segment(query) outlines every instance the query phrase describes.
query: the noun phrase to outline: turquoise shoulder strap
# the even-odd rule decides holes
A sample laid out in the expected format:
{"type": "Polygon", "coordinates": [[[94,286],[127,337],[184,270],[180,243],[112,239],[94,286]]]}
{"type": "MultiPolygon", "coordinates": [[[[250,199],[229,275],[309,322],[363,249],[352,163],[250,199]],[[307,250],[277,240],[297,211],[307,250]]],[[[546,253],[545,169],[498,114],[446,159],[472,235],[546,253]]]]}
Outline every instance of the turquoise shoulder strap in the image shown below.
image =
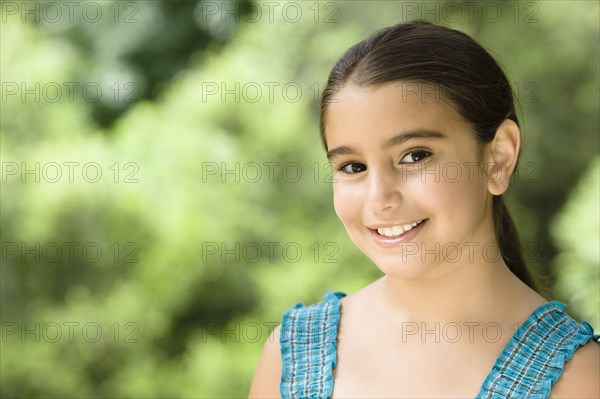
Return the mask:
{"type": "Polygon", "coordinates": [[[307,306],[297,303],[295,307],[286,311],[282,319],[280,340],[282,360],[282,373],[280,391],[282,398],[319,398],[326,399],[331,396],[333,389],[333,369],[336,364],[336,346],[337,332],[340,315],[340,308],[339,299],[347,295],[341,292],[334,292],[326,291],[323,301],[307,306]]]}
{"type": "Polygon", "coordinates": [[[600,335],[594,335],[592,327],[585,321],[579,323],[570,317],[563,309],[567,306],[561,302],[553,301],[538,308],[516,332],[500,355],[483,385],[477,399],[523,398],[536,399],[545,399],[549,397],[553,385],[562,374],[566,362],[572,358],[576,350],[591,340],[600,343],[600,335]]]}

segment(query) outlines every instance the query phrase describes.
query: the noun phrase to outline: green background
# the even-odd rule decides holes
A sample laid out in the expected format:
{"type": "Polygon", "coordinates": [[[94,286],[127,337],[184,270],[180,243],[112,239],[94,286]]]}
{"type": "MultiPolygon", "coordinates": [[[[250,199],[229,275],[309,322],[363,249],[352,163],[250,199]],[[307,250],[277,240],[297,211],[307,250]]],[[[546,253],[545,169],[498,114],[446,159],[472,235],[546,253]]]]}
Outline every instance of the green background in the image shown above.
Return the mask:
{"type": "Polygon", "coordinates": [[[0,44],[2,92],[0,132],[2,167],[1,198],[1,396],[20,398],[51,397],[214,398],[245,397],[264,341],[287,307],[320,300],[325,290],[352,292],[379,277],[379,270],[352,245],[334,212],[327,163],[318,138],[318,96],[336,59],[349,47],[377,29],[419,17],[467,32],[485,46],[505,68],[519,99],[523,138],[519,170],[507,195],[531,265],[540,274],[547,298],[567,302],[569,314],[600,329],[599,100],[599,3],[591,1],[495,2],[490,3],[373,1],[248,3],[244,2],[170,1],[76,2],[72,18],[63,2],[61,16],[44,3],[3,1],[0,44]]]}

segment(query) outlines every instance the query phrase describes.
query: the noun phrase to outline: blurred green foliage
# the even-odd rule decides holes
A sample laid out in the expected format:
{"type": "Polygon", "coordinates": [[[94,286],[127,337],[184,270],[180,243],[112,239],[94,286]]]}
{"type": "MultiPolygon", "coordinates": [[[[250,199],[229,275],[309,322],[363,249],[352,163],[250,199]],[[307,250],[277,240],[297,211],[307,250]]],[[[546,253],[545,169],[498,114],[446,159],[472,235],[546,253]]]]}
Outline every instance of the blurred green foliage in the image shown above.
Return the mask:
{"type": "Polygon", "coordinates": [[[579,310],[597,330],[600,325],[600,297],[598,291],[598,283],[600,279],[600,252],[598,246],[600,234],[600,156],[597,156],[590,164],[587,171],[571,193],[567,204],[554,220],[551,226],[551,232],[561,251],[552,261],[557,279],[557,290],[564,298],[568,298],[568,304],[579,310]]]}
{"type": "MultiPolygon", "coordinates": [[[[500,60],[515,86],[522,110],[523,144],[520,169],[509,196],[532,265],[543,275],[549,294],[570,304],[570,313],[599,327],[598,151],[599,147],[598,2],[497,2],[504,15],[496,21],[476,7],[472,19],[464,8],[460,19],[440,1],[437,21],[411,1],[303,3],[303,17],[292,24],[275,11],[272,23],[263,4],[263,17],[231,24],[232,18],[203,20],[202,2],[138,2],[137,23],[63,24],[21,22],[3,7],[0,67],[3,85],[0,127],[2,164],[1,217],[2,252],[1,283],[2,350],[0,375],[1,397],[170,397],[245,397],[264,340],[288,306],[320,300],[325,290],[353,291],[380,276],[378,270],[353,246],[334,213],[325,159],[318,137],[318,95],[334,62],[346,49],[376,29],[420,16],[472,34],[500,60]],[[7,94],[5,83],[102,82],[104,96],[96,103],[77,95],[54,102],[7,94]],[[35,169],[36,161],[42,168],[56,162],[64,175],[59,181],[35,180],[35,173],[8,175],[8,167],[35,169]],[[133,81],[138,91],[135,104],[115,100],[111,83],[122,89],[133,81]],[[222,250],[235,249],[236,242],[248,252],[227,255],[222,250]],[[78,162],[70,182],[66,163],[78,162]],[[261,178],[253,179],[257,171],[243,166],[260,166],[261,178]],[[90,182],[98,169],[103,173],[97,182],[90,182]],[[240,172],[222,174],[237,164],[240,172]],[[223,86],[232,92],[221,98],[223,86]],[[54,262],[57,246],[63,254],[54,262]],[[89,255],[99,247],[101,256],[89,255]]],[[[240,15],[253,10],[240,6],[240,15]]]]}

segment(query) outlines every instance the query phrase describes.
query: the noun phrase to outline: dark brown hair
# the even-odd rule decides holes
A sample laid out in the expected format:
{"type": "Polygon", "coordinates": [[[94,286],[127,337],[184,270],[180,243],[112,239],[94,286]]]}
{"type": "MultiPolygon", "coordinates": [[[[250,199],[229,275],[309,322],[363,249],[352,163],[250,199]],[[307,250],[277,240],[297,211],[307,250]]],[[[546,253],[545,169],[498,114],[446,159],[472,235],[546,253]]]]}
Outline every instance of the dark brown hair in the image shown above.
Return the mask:
{"type": "MultiPolygon", "coordinates": [[[[327,150],[325,127],[328,107],[337,91],[349,82],[360,87],[376,86],[401,81],[437,87],[442,98],[450,102],[463,118],[471,124],[481,154],[483,145],[492,141],[500,124],[508,118],[519,124],[514,105],[513,91],[502,69],[490,54],[470,37],[462,32],[423,21],[412,21],[382,29],[348,49],[332,68],[321,99],[320,130],[323,146],[327,150]]],[[[493,197],[493,214],[496,237],[502,257],[511,271],[528,286],[539,292],[538,284],[529,270],[524,257],[519,236],[512,218],[501,195],[493,197]]]]}

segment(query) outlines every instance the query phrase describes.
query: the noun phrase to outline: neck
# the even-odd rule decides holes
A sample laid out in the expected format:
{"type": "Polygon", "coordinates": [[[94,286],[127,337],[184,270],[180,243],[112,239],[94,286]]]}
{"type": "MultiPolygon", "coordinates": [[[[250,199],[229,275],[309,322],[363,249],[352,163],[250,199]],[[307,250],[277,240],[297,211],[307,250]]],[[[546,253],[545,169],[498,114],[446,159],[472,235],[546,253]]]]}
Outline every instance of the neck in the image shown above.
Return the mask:
{"type": "MultiPolygon", "coordinates": [[[[468,263],[461,265],[451,265],[450,271],[433,276],[413,278],[408,279],[386,275],[380,281],[382,294],[381,298],[386,308],[393,312],[398,312],[408,318],[428,316],[437,320],[457,321],[479,316],[488,312],[492,309],[506,308],[508,302],[514,300],[521,294],[525,294],[528,289],[508,268],[501,258],[498,262],[482,262],[468,263]]],[[[438,264],[442,269],[444,265],[438,264]]]]}

